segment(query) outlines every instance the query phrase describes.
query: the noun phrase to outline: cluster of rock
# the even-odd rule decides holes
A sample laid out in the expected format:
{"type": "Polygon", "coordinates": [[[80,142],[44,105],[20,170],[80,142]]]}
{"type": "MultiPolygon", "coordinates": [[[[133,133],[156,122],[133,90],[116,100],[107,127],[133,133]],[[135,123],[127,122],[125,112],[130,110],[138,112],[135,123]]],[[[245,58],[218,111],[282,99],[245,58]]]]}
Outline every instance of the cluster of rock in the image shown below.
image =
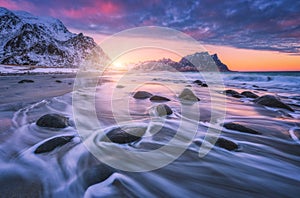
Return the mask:
{"type": "Polygon", "coordinates": [[[281,99],[277,97],[272,95],[264,95],[259,97],[258,95],[250,91],[244,91],[241,93],[238,92],[234,90],[228,89],[230,90],[225,90],[223,93],[229,96],[237,98],[243,98],[241,97],[249,98],[253,99],[253,102],[257,104],[270,107],[277,108],[285,109],[293,112],[294,111],[291,107],[280,100],[281,99]]]}
{"type": "MultiPolygon", "coordinates": [[[[120,127],[114,128],[107,133],[104,140],[105,141],[121,144],[128,144],[140,140],[147,130],[147,127],[130,127],[120,127]]],[[[250,98],[254,103],[270,107],[286,109],[290,111],[294,111],[291,107],[282,102],[279,98],[269,95],[259,96],[249,91],[245,91],[241,93],[234,90],[226,90],[222,93],[232,97],[239,98],[243,97],[250,98]]],[[[155,112],[155,116],[164,117],[174,114],[172,108],[167,105],[162,103],[170,101],[167,97],[156,95],[146,91],[138,91],[133,94],[133,98],[140,100],[148,99],[152,102],[159,103],[152,108],[155,112]]],[[[36,126],[43,127],[61,129],[69,126],[68,118],[62,115],[56,114],[47,114],[37,119],[36,126]]],[[[49,152],[70,142],[75,137],[71,135],[63,136],[55,137],[43,143],[34,151],[37,154],[49,152]]],[[[222,125],[224,129],[241,133],[245,133],[253,135],[260,135],[263,133],[250,127],[250,128],[238,122],[227,122],[222,125]]],[[[179,101],[183,103],[188,102],[192,104],[201,100],[188,88],[184,88],[178,96],[179,101]]],[[[237,143],[223,137],[219,137],[215,142],[215,146],[231,151],[237,150],[239,147],[237,143]]],[[[197,80],[192,83],[202,86],[204,84],[201,80],[197,80]]]]}

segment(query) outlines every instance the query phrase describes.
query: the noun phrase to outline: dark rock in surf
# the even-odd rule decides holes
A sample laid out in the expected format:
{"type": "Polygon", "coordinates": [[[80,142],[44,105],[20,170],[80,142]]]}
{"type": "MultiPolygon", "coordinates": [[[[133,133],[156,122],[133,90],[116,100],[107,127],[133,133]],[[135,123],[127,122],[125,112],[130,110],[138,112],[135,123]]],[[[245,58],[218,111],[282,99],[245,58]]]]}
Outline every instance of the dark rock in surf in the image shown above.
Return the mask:
{"type": "Polygon", "coordinates": [[[222,92],[228,96],[231,96],[237,98],[241,98],[241,96],[237,91],[231,90],[224,90],[226,91],[222,92]]]}
{"type": "Polygon", "coordinates": [[[287,110],[294,112],[294,110],[289,106],[280,101],[280,99],[275,97],[276,96],[269,95],[266,95],[262,96],[254,100],[255,103],[258,104],[270,107],[286,109],[287,110]]]}
{"type": "Polygon", "coordinates": [[[3,168],[3,166],[0,170],[0,187],[1,197],[43,197],[43,187],[42,182],[38,177],[38,176],[33,173],[32,174],[30,170],[24,168],[18,167],[14,167],[14,165],[9,165],[12,167],[7,168],[3,168]]]}
{"type": "Polygon", "coordinates": [[[75,136],[63,136],[59,137],[56,137],[47,141],[39,146],[34,152],[36,154],[44,153],[49,152],[53,150],[58,147],[62,146],[70,142],[74,137],[75,136]]]}
{"type": "Polygon", "coordinates": [[[57,114],[46,114],[39,118],[37,122],[36,121],[37,126],[43,127],[58,128],[64,128],[68,126],[68,118],[67,118],[64,116],[57,114]]]}
{"type": "Polygon", "coordinates": [[[55,82],[59,83],[63,83],[62,82],[61,80],[55,80],[55,82]]]}
{"type": "Polygon", "coordinates": [[[257,88],[254,90],[263,91],[267,91],[269,90],[261,88],[257,88]]]}
{"type": "Polygon", "coordinates": [[[237,91],[233,90],[232,90],[228,89],[230,90],[226,90],[223,92],[227,95],[228,93],[228,95],[239,94],[237,91]]]}
{"type": "Polygon", "coordinates": [[[134,142],[140,139],[144,134],[146,130],[146,128],[144,127],[128,127],[124,128],[116,128],[110,131],[106,134],[107,138],[112,142],[116,143],[123,144],[134,142]]]}
{"type": "Polygon", "coordinates": [[[256,85],[252,85],[252,87],[258,88],[260,87],[256,85]]]}
{"type": "Polygon", "coordinates": [[[155,107],[155,109],[156,111],[159,116],[163,116],[170,115],[174,112],[172,110],[168,105],[162,104],[158,105],[155,107]]]}
{"type": "Polygon", "coordinates": [[[18,83],[20,84],[25,83],[34,83],[34,81],[32,80],[26,79],[22,79],[24,80],[20,80],[18,83]]]}
{"type": "Polygon", "coordinates": [[[184,87],[192,87],[192,85],[187,85],[184,87]]]}
{"type": "Polygon", "coordinates": [[[178,97],[180,97],[178,98],[185,101],[189,101],[196,102],[201,100],[190,90],[191,89],[186,88],[185,88],[178,97]]]}
{"type": "Polygon", "coordinates": [[[204,83],[200,86],[203,87],[207,87],[209,86],[205,83],[204,83]]]}
{"type": "Polygon", "coordinates": [[[261,133],[255,130],[249,128],[237,123],[231,122],[227,123],[224,123],[223,127],[230,130],[233,130],[245,133],[256,134],[261,134],[261,133]]]}
{"type": "Polygon", "coordinates": [[[248,91],[245,91],[241,93],[241,95],[246,97],[249,98],[256,98],[260,97],[252,92],[248,91]]]}
{"type": "Polygon", "coordinates": [[[194,81],[193,82],[193,83],[198,85],[202,85],[204,83],[200,80],[196,80],[194,81]]]}
{"type": "Polygon", "coordinates": [[[133,97],[136,99],[146,99],[151,97],[153,95],[151,93],[144,91],[138,91],[134,93],[133,97]]]}
{"type": "Polygon", "coordinates": [[[84,189],[87,189],[88,187],[98,183],[102,182],[111,176],[114,172],[114,170],[110,167],[106,165],[102,164],[97,166],[89,168],[86,170],[81,174],[80,174],[79,178],[78,178],[84,189]]]}
{"type": "Polygon", "coordinates": [[[227,139],[223,138],[218,138],[218,139],[215,144],[217,146],[225,149],[231,151],[238,149],[238,145],[235,143],[227,139]]]}
{"type": "Polygon", "coordinates": [[[166,97],[154,95],[154,97],[153,95],[150,99],[150,101],[155,102],[163,102],[170,101],[170,99],[166,98],[166,97]]]}

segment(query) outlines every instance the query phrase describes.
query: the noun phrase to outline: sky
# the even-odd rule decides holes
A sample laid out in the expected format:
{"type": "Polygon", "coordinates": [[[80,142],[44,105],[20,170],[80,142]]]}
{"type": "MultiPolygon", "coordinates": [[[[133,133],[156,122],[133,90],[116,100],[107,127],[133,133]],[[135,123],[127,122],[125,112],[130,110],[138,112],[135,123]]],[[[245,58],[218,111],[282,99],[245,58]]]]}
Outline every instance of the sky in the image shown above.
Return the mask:
{"type": "Polygon", "coordinates": [[[96,42],[100,42],[105,38],[120,31],[130,28],[146,26],[159,26],[172,28],[185,33],[191,36],[202,43],[210,53],[217,53],[220,59],[233,70],[242,71],[287,70],[300,70],[300,1],[290,0],[256,0],[252,1],[238,0],[231,1],[209,0],[150,0],[144,1],[122,0],[103,1],[91,0],[79,0],[75,1],[71,0],[53,0],[49,1],[39,0],[0,0],[0,6],[13,10],[22,10],[27,11],[35,15],[46,16],[51,16],[60,19],[70,31],[81,32],[94,38],[96,42]]]}

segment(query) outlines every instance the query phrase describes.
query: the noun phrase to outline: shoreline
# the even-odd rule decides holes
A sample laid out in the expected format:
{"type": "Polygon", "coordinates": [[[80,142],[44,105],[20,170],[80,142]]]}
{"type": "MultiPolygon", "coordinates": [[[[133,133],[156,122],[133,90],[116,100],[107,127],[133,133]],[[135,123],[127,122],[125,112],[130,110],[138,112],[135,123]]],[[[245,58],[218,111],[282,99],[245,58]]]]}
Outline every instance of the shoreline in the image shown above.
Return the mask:
{"type": "Polygon", "coordinates": [[[58,96],[72,91],[73,87],[73,83],[76,75],[74,74],[25,74],[21,75],[17,74],[15,75],[11,75],[1,76],[1,80],[2,82],[0,86],[0,92],[5,93],[0,95],[0,105],[19,102],[24,102],[28,103],[36,101],[47,98],[58,96]],[[34,82],[29,82],[19,83],[23,80],[31,80],[34,82]]]}

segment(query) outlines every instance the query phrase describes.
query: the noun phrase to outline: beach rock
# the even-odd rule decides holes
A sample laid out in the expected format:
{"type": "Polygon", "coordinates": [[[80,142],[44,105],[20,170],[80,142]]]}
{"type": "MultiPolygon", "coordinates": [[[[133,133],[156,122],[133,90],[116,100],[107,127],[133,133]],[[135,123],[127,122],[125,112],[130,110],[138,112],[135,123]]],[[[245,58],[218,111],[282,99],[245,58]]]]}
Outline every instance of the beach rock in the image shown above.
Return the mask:
{"type": "Polygon", "coordinates": [[[205,83],[204,83],[200,86],[203,87],[207,87],[209,86],[205,83]]]}
{"type": "Polygon", "coordinates": [[[172,110],[168,105],[162,104],[158,105],[155,107],[155,109],[159,116],[163,116],[170,115],[174,112],[172,110]]]}
{"type": "Polygon", "coordinates": [[[42,183],[38,177],[33,172],[32,174],[30,170],[24,168],[18,167],[14,167],[14,165],[10,165],[12,166],[8,168],[1,168],[0,171],[0,187],[1,197],[34,197],[43,197],[43,187],[42,183]]]}
{"type": "Polygon", "coordinates": [[[192,87],[192,85],[187,85],[184,87],[192,87]]]}
{"type": "Polygon", "coordinates": [[[63,83],[62,82],[61,80],[55,80],[55,82],[59,83],[63,83]]]}
{"type": "Polygon", "coordinates": [[[136,99],[146,99],[151,97],[153,95],[151,93],[144,91],[138,91],[132,96],[136,99]]]}
{"type": "Polygon", "coordinates": [[[124,88],[126,86],[121,85],[117,85],[116,88],[124,88]]]}
{"type": "Polygon", "coordinates": [[[68,126],[68,118],[65,117],[65,116],[57,114],[46,114],[39,118],[37,122],[36,121],[37,126],[43,127],[58,128],[64,128],[68,126]]]}
{"type": "Polygon", "coordinates": [[[258,104],[270,107],[280,108],[288,110],[294,112],[294,110],[289,106],[280,101],[279,99],[274,96],[270,95],[265,95],[263,96],[262,96],[254,100],[255,103],[258,104]]]}
{"type": "Polygon", "coordinates": [[[254,90],[263,91],[267,91],[269,90],[261,88],[257,88],[254,90]]]}
{"type": "Polygon", "coordinates": [[[59,137],[56,137],[47,141],[39,146],[34,152],[36,154],[44,153],[49,152],[53,150],[58,147],[62,146],[70,142],[74,137],[75,136],[63,136],[59,137]]]}
{"type": "Polygon", "coordinates": [[[204,83],[200,80],[196,80],[192,82],[195,84],[202,85],[204,83]]]}
{"type": "Polygon", "coordinates": [[[246,133],[255,134],[261,134],[261,133],[255,130],[249,128],[237,123],[231,122],[227,123],[224,123],[223,127],[230,130],[233,130],[246,133]]]}
{"type": "Polygon", "coordinates": [[[252,87],[258,88],[260,87],[256,85],[252,85],[252,87]]]}
{"type": "Polygon", "coordinates": [[[248,98],[256,98],[260,97],[252,92],[248,91],[245,91],[240,94],[248,98]]]}
{"type": "Polygon", "coordinates": [[[22,81],[21,79],[18,83],[20,84],[25,83],[34,83],[34,80],[24,79],[22,81]]]}
{"type": "Polygon", "coordinates": [[[226,90],[222,93],[224,93],[228,96],[231,96],[237,98],[241,98],[241,95],[236,91],[232,90],[228,89],[230,90],[226,90]]]}
{"type": "Polygon", "coordinates": [[[154,97],[153,95],[150,99],[150,101],[155,102],[159,102],[170,101],[170,99],[166,98],[166,97],[154,95],[154,97]]]}
{"type": "Polygon", "coordinates": [[[146,130],[146,128],[144,127],[133,127],[119,128],[119,127],[109,131],[106,135],[108,139],[112,142],[121,144],[130,143],[139,140],[144,134],[146,130]]]}
{"type": "Polygon", "coordinates": [[[190,90],[191,89],[185,88],[178,97],[182,100],[196,102],[201,100],[190,90]]]}
{"type": "Polygon", "coordinates": [[[217,146],[225,149],[231,151],[238,149],[238,145],[230,140],[223,138],[218,138],[218,139],[215,144],[217,146]]]}
{"type": "Polygon", "coordinates": [[[84,189],[87,189],[88,187],[93,185],[104,181],[111,176],[114,172],[114,170],[110,167],[106,165],[102,164],[94,167],[89,168],[82,173],[79,177],[79,180],[82,185],[84,189]]]}

